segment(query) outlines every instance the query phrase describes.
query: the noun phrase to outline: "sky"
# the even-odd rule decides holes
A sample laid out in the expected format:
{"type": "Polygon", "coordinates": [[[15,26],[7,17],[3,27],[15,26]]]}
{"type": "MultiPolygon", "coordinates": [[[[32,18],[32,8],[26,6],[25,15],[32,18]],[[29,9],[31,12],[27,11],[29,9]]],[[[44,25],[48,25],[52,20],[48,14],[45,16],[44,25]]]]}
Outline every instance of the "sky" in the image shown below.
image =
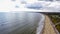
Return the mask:
{"type": "MultiPolygon", "coordinates": [[[[24,8],[22,4],[20,4],[21,1],[17,0],[16,1],[12,1],[12,0],[0,0],[0,11],[15,11],[16,10],[16,11],[19,11],[20,9],[23,10],[24,8]]],[[[29,0],[30,1],[30,0],[29,0]]],[[[32,1],[32,0],[31,1],[32,1]]]]}
{"type": "Polygon", "coordinates": [[[31,0],[14,0],[16,1],[8,0],[0,0],[0,12],[3,11],[1,12],[5,12],[18,11],[41,11],[46,12],[44,11],[45,9],[48,10],[46,9],[52,10],[52,9],[56,10],[57,8],[57,11],[60,7],[60,2],[51,2],[43,1],[31,0]],[[43,6],[43,9],[41,10],[35,10],[34,8],[32,9],[26,8],[29,7],[34,7],[35,5],[35,7],[39,6],[40,8],[40,4],[42,8],[43,6]],[[26,4],[21,4],[22,1],[28,3],[26,4]],[[41,3],[37,5],[37,4],[34,3],[41,3]],[[33,6],[28,6],[31,5],[33,6]]]}

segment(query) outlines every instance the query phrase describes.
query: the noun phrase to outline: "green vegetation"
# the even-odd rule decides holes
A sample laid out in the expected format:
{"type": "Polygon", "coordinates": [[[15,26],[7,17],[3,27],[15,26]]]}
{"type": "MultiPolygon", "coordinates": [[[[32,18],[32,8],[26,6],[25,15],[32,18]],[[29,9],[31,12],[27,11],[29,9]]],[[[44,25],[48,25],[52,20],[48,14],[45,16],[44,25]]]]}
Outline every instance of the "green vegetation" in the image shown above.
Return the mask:
{"type": "Polygon", "coordinates": [[[56,26],[56,27],[60,33],[60,24],[59,24],[57,25],[56,26]]]}
{"type": "Polygon", "coordinates": [[[58,14],[50,14],[52,15],[48,15],[51,19],[53,23],[53,25],[54,23],[56,28],[59,32],[60,34],[60,15],[58,14]]]}

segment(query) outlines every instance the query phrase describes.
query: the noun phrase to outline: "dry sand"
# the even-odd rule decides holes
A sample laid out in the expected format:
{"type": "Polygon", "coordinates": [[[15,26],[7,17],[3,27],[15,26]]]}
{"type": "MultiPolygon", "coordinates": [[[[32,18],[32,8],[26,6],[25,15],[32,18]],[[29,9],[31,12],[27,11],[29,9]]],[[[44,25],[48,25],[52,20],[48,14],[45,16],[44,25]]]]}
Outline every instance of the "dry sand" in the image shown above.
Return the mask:
{"type": "Polygon", "coordinates": [[[48,16],[46,16],[45,25],[44,27],[43,34],[56,34],[56,33],[52,25],[51,26],[51,22],[48,16]]]}

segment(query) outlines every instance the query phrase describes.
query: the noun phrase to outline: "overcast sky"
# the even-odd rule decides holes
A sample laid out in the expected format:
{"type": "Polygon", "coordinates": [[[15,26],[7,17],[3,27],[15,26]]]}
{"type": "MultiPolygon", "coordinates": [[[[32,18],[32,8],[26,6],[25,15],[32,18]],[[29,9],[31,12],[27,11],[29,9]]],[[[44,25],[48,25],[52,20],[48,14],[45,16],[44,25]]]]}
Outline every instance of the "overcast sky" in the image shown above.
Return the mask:
{"type": "MultiPolygon", "coordinates": [[[[0,0],[0,12],[3,11],[10,12],[8,11],[38,11],[33,9],[23,8],[25,7],[22,3],[21,5],[21,1],[19,0],[14,1],[10,0],[0,0]],[[27,9],[28,9],[29,10],[27,10],[27,9]]],[[[56,8],[60,7],[60,3],[54,2],[51,3],[50,1],[51,4],[48,6],[47,7],[56,7],[56,8]]],[[[25,0],[23,1],[26,1],[29,5],[29,3],[33,3],[37,1],[38,0],[27,0],[29,1],[25,0]]],[[[49,2],[48,2],[44,1],[46,2],[41,2],[44,7],[46,5],[44,4],[49,4],[49,2]]],[[[39,5],[40,5],[40,4],[39,3],[39,5]]],[[[54,8],[52,8],[52,9],[53,9],[54,8]]]]}

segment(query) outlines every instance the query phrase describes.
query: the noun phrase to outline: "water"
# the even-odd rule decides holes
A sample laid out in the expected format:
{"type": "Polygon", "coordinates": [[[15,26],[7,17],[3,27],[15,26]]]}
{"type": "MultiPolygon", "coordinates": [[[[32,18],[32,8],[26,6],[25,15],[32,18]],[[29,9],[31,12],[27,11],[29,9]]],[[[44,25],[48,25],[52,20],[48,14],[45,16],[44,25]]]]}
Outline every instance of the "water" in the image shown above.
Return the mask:
{"type": "Polygon", "coordinates": [[[39,16],[41,16],[40,13],[23,13],[25,12],[18,13],[20,12],[16,13],[14,13],[10,12],[12,13],[6,12],[0,12],[0,34],[36,34],[36,30],[38,25],[38,23],[42,17],[39,16]]]}

